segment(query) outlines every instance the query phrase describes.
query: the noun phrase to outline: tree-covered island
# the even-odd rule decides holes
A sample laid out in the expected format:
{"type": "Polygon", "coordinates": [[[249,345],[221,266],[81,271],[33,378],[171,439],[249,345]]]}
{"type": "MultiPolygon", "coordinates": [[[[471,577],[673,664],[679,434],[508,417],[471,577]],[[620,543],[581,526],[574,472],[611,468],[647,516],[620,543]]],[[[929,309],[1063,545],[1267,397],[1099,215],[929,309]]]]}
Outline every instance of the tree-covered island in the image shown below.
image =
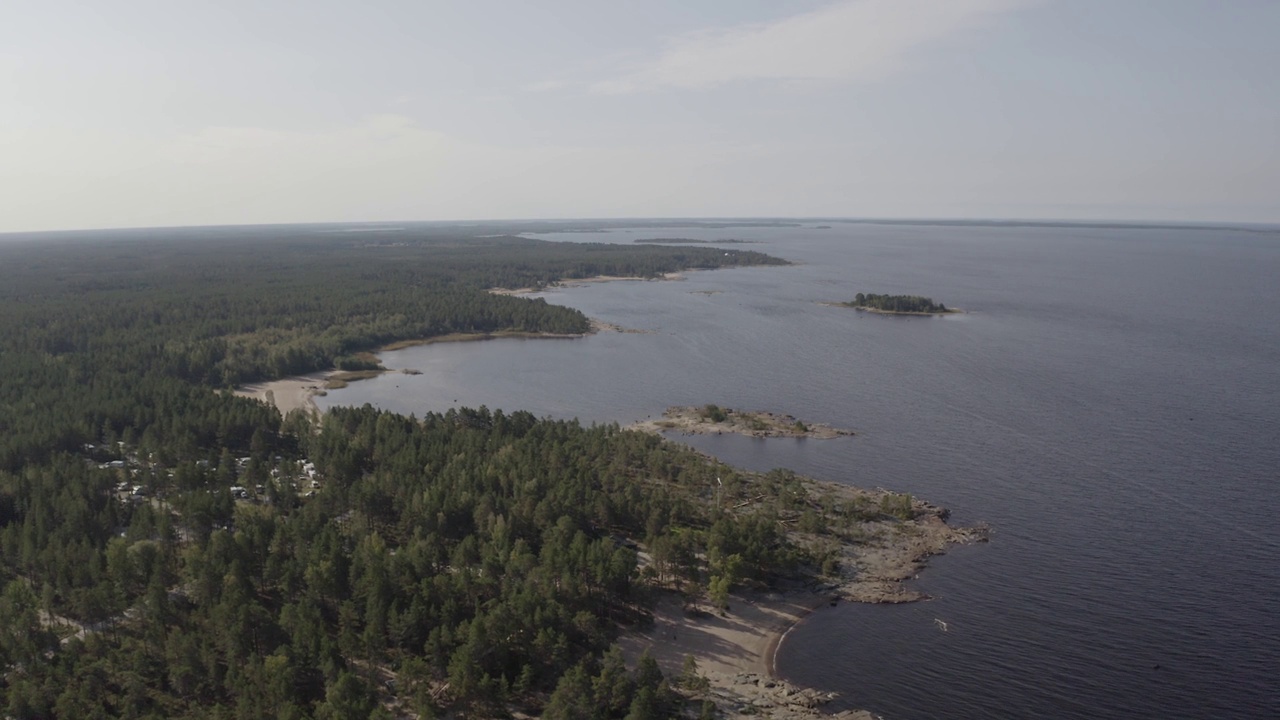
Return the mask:
{"type": "Polygon", "coordinates": [[[896,582],[913,574],[920,558],[968,535],[941,524],[942,512],[905,495],[819,485],[782,471],[762,475],[742,472],[653,435],[480,408],[406,417],[368,407],[281,416],[273,406],[228,392],[242,383],[335,368],[373,373],[367,351],[395,341],[488,332],[583,333],[589,321],[577,310],[487,291],[600,275],[651,277],[681,270],[781,263],[763,254],[715,249],[551,243],[506,235],[510,227],[432,225],[350,235],[322,226],[127,231],[0,238],[0,715],[16,718],[416,718],[439,717],[657,718],[711,711],[697,667],[618,651],[618,633],[649,627],[657,600],[672,594],[723,611],[732,592],[792,587],[824,577],[866,600],[910,599],[896,582]],[[863,547],[898,560],[869,565],[863,547]]]}
{"type": "Polygon", "coordinates": [[[931,315],[956,313],[960,311],[947,308],[944,304],[936,303],[930,298],[921,296],[905,295],[869,294],[858,293],[853,301],[839,303],[843,306],[854,308],[858,310],[888,314],[931,315]]]}

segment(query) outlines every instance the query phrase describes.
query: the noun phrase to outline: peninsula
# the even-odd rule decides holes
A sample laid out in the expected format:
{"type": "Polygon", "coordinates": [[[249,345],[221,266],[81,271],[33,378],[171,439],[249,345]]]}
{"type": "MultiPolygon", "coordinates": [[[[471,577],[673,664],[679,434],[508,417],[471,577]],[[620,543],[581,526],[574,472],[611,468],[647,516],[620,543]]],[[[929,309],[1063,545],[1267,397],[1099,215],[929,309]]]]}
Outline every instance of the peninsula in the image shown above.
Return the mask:
{"type": "MultiPolygon", "coordinates": [[[[16,717],[130,715],[195,719],[248,707],[289,717],[671,717],[701,710],[795,716],[823,699],[818,691],[778,691],[769,666],[775,640],[798,616],[835,598],[882,602],[912,600],[904,584],[927,555],[972,537],[906,495],[817,484],[785,471],[748,473],[653,434],[477,407],[404,416],[367,405],[316,411],[310,400],[326,389],[385,372],[375,352],[396,343],[510,337],[579,337],[594,328],[585,313],[544,300],[487,292],[491,288],[542,288],[597,279],[669,277],[683,271],[786,263],[761,253],[721,248],[550,242],[500,234],[485,225],[413,224],[380,232],[377,245],[352,241],[340,225],[107,231],[89,242],[0,243],[0,361],[7,382],[0,408],[0,615],[0,683],[16,717]]],[[[793,417],[702,407],[706,419],[759,435],[828,436],[793,417]]]]}
{"type": "Polygon", "coordinates": [[[884,314],[907,315],[935,315],[959,313],[959,310],[947,308],[943,303],[934,303],[932,298],[912,295],[894,295],[858,293],[853,301],[838,304],[844,307],[852,307],[856,310],[884,314]]]}
{"type": "Polygon", "coordinates": [[[630,426],[634,429],[657,433],[672,430],[690,434],[713,434],[732,433],[756,437],[807,437],[825,439],[855,435],[853,431],[834,427],[820,423],[806,423],[791,415],[762,411],[744,411],[708,404],[701,406],[674,406],[667,408],[660,419],[642,421],[630,426]]]}

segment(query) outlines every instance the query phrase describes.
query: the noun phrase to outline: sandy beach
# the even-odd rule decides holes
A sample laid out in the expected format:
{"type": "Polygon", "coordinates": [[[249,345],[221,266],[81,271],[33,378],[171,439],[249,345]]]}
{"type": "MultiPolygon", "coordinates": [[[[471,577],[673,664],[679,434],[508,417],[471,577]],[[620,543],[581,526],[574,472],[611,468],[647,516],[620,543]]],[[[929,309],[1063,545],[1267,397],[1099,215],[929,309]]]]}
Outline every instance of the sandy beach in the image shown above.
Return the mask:
{"type": "Polygon", "coordinates": [[[619,642],[627,656],[637,657],[647,650],[670,677],[678,676],[686,655],[694,655],[702,672],[724,674],[753,673],[772,677],[772,655],[779,639],[791,626],[817,607],[827,604],[834,595],[803,592],[781,593],[739,593],[731,596],[730,611],[722,615],[705,604],[688,608],[680,596],[673,592],[664,595],[655,607],[653,627],[623,637],[619,642]]]}
{"type": "Polygon", "coordinates": [[[870,714],[858,712],[830,715],[822,712],[821,707],[835,696],[817,690],[801,688],[775,678],[773,666],[773,656],[780,641],[789,629],[815,609],[829,604],[833,594],[798,591],[789,593],[739,593],[731,596],[729,613],[712,613],[705,605],[698,611],[687,611],[683,602],[674,592],[662,598],[655,609],[653,625],[642,631],[625,635],[619,641],[624,653],[632,662],[646,651],[657,661],[667,677],[673,680],[681,676],[685,657],[691,655],[697,660],[699,672],[710,684],[706,690],[695,694],[695,699],[708,699],[714,701],[726,718],[759,717],[795,719],[839,717],[848,720],[870,720],[870,714]]]}
{"type": "MultiPolygon", "coordinates": [[[[680,677],[685,656],[693,656],[710,687],[695,697],[713,700],[728,718],[763,717],[795,720],[836,717],[845,720],[871,720],[874,716],[862,710],[829,715],[820,708],[835,696],[817,689],[797,687],[776,677],[775,656],[788,631],[805,617],[838,602],[897,603],[928,599],[902,583],[918,574],[930,556],[944,553],[951,544],[979,542],[987,538],[987,528],[953,528],[945,523],[946,510],[914,500],[915,518],[902,523],[884,518],[863,521],[864,542],[843,544],[840,581],[812,589],[796,589],[779,592],[745,591],[731,595],[727,612],[714,611],[707,603],[691,605],[673,591],[663,596],[655,607],[653,625],[623,636],[619,643],[631,661],[647,650],[670,679],[680,677]]],[[[880,489],[864,490],[836,484],[812,482],[812,488],[846,499],[862,497],[875,502],[891,493],[880,489]]]]}
{"type": "Polygon", "coordinates": [[[233,393],[238,396],[251,398],[274,405],[283,416],[296,409],[302,409],[314,414],[319,414],[319,410],[314,401],[314,396],[323,391],[326,381],[336,371],[326,371],[272,381],[247,385],[237,388],[233,393]]]}

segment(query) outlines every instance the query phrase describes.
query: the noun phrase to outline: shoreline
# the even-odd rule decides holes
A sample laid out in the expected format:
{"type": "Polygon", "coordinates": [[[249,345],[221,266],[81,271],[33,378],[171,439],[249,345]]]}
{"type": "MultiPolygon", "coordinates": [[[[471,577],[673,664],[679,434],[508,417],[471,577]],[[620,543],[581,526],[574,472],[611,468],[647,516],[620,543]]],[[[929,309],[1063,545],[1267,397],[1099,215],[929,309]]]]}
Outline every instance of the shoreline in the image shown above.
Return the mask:
{"type": "Polygon", "coordinates": [[[615,282],[649,282],[682,281],[687,279],[687,273],[699,271],[695,267],[685,270],[665,273],[655,277],[598,275],[582,278],[567,278],[554,281],[542,287],[505,288],[495,287],[487,289],[490,294],[517,296],[585,286],[596,283],[615,282]]]}
{"type": "Polygon", "coordinates": [[[793,590],[776,592],[747,591],[730,594],[730,611],[724,614],[702,610],[690,612],[679,593],[665,590],[654,609],[653,623],[642,630],[625,631],[617,641],[629,663],[634,664],[642,653],[648,652],[671,682],[677,683],[682,674],[686,655],[696,658],[699,675],[707,681],[707,688],[690,694],[693,701],[710,700],[718,706],[720,717],[741,718],[750,716],[806,720],[835,717],[861,720],[871,717],[855,711],[832,716],[819,708],[837,696],[832,693],[797,686],[777,677],[774,658],[780,642],[792,628],[831,599],[827,593],[793,590]]]}
{"type": "Polygon", "coordinates": [[[583,333],[558,333],[512,330],[505,330],[469,333],[452,333],[428,338],[410,339],[395,341],[379,347],[373,351],[375,355],[379,353],[396,351],[413,347],[444,343],[463,342],[474,342],[505,339],[536,339],[569,340],[580,339],[596,334],[610,332],[633,334],[647,334],[653,331],[626,328],[594,318],[588,318],[589,329],[583,333]]]}
{"type": "Polygon", "coordinates": [[[414,347],[445,343],[464,342],[475,342],[502,339],[579,339],[591,334],[596,331],[594,327],[586,333],[547,333],[527,331],[507,330],[486,332],[464,333],[453,333],[427,338],[410,339],[395,341],[379,347],[373,351],[375,355],[379,353],[395,351],[414,347]]]}
{"type": "MultiPolygon", "coordinates": [[[[643,652],[649,652],[673,684],[681,676],[686,655],[694,658],[708,687],[689,693],[694,701],[711,700],[724,718],[766,717],[793,720],[836,718],[843,720],[873,720],[874,716],[860,709],[831,714],[821,708],[836,697],[836,693],[797,685],[779,678],[778,653],[791,631],[825,605],[834,606],[840,602],[903,603],[929,599],[927,595],[903,586],[926,566],[929,557],[944,553],[953,545],[978,543],[988,539],[986,527],[949,527],[946,509],[880,488],[863,489],[838,483],[801,478],[801,482],[822,506],[850,502],[868,510],[852,518],[834,535],[821,530],[817,536],[792,529],[789,533],[800,545],[835,540],[839,568],[824,577],[782,579],[777,588],[746,588],[730,593],[727,611],[716,610],[703,598],[690,599],[676,590],[660,590],[650,623],[623,629],[617,643],[632,666],[643,652]]],[[[298,407],[319,415],[314,399],[325,382],[340,372],[333,370],[240,387],[235,394],[277,404],[283,415],[298,407]]]]}
{"type": "Polygon", "coordinates": [[[293,410],[301,409],[316,418],[324,413],[315,402],[315,398],[327,395],[329,391],[347,387],[350,383],[391,373],[418,375],[420,371],[409,369],[389,369],[381,367],[375,370],[346,371],[335,369],[239,386],[232,390],[232,395],[253,399],[275,406],[283,417],[293,410]]]}
{"type": "MultiPolygon", "coordinates": [[[[787,534],[804,547],[834,541],[839,565],[826,576],[781,579],[776,588],[741,588],[730,594],[726,611],[717,610],[704,598],[666,589],[660,590],[649,624],[622,628],[617,643],[632,666],[647,651],[673,683],[679,682],[687,655],[694,658],[707,688],[689,693],[693,702],[714,702],[723,718],[767,717],[788,720],[873,720],[874,715],[859,709],[830,714],[821,709],[838,695],[818,688],[800,686],[779,678],[778,653],[791,632],[825,605],[833,606],[842,601],[875,604],[917,602],[930,597],[903,585],[925,568],[928,558],[944,553],[953,545],[978,543],[988,539],[986,527],[952,527],[946,523],[948,510],[881,488],[863,489],[834,482],[800,478],[808,493],[821,505],[851,504],[865,509],[834,532],[823,530],[814,535],[792,529],[787,534]]],[[[235,394],[274,403],[283,415],[299,407],[318,417],[321,413],[314,401],[324,383],[341,372],[333,370],[242,387],[235,394]]]]}
{"type": "MultiPolygon", "coordinates": [[[[632,665],[644,651],[650,653],[673,684],[681,675],[686,656],[694,657],[708,688],[691,693],[694,701],[711,700],[724,718],[766,717],[805,720],[834,717],[846,720],[872,720],[872,714],[857,709],[832,715],[820,709],[836,695],[819,689],[798,686],[779,678],[778,653],[791,631],[820,608],[840,602],[905,603],[929,598],[903,585],[921,570],[930,556],[944,553],[952,545],[985,541],[986,528],[952,528],[946,524],[947,510],[882,489],[867,490],[832,482],[801,479],[822,507],[851,502],[867,512],[852,517],[847,526],[805,535],[790,524],[787,531],[798,543],[812,547],[833,541],[839,568],[821,579],[816,574],[802,583],[784,580],[778,589],[742,589],[730,594],[727,612],[714,611],[706,601],[691,601],[674,591],[661,590],[648,626],[623,628],[617,642],[632,665]]],[[[314,400],[340,371],[331,370],[236,388],[235,394],[275,404],[282,415],[299,408],[316,417],[322,414],[314,400]]],[[[601,331],[632,332],[592,318],[588,333],[560,334],[511,331],[488,333],[461,333],[388,344],[376,352],[444,342],[464,342],[508,338],[578,339],[601,331]]],[[[794,417],[769,413],[768,418],[794,427],[794,417]]],[[[413,371],[383,369],[366,375],[413,371]]],[[[816,424],[809,428],[852,434],[816,424]]],[[[780,523],[795,523],[798,518],[781,518],[780,523]]],[[[628,278],[601,278],[598,283],[628,278]]]]}
{"type": "MultiPolygon", "coordinates": [[[[282,416],[295,409],[302,409],[315,416],[323,414],[313,399],[327,392],[326,384],[343,373],[336,368],[307,374],[238,386],[232,390],[233,395],[255,399],[275,406],[282,416]]],[[[580,339],[595,334],[606,332],[633,334],[647,334],[655,331],[626,328],[594,318],[588,318],[589,327],[585,333],[552,333],[514,330],[468,333],[452,333],[426,338],[412,338],[390,342],[370,351],[375,354],[440,343],[459,342],[472,342],[502,339],[580,339]]],[[[590,277],[555,281],[543,288],[489,288],[487,292],[497,295],[524,295],[565,288],[580,287],[595,283],[622,281],[683,281],[691,270],[663,273],[660,277],[620,276],[599,275],[590,277]]],[[[345,378],[347,383],[395,371],[382,368],[363,377],[345,378]]],[[[419,374],[412,370],[399,370],[407,374],[419,374]]]]}
{"type": "MultiPolygon", "coordinates": [[[[841,558],[838,576],[812,586],[794,586],[773,591],[745,590],[730,594],[728,612],[711,611],[705,602],[689,605],[675,591],[664,591],[655,607],[652,626],[625,631],[618,642],[631,662],[647,649],[670,679],[680,677],[686,654],[694,657],[709,687],[691,697],[714,701],[724,718],[764,717],[809,720],[832,717],[847,720],[870,720],[875,716],[858,709],[831,715],[820,708],[837,696],[831,692],[798,686],[780,678],[777,661],[778,650],[795,627],[826,605],[833,606],[843,601],[875,604],[913,602],[929,599],[927,595],[904,587],[903,583],[920,573],[931,556],[943,554],[953,545],[978,543],[987,540],[987,528],[954,528],[946,524],[947,511],[922,501],[910,500],[910,519],[898,520],[883,514],[858,522],[857,535],[839,538],[841,558]]],[[[805,480],[806,486],[837,501],[855,501],[860,498],[878,506],[885,498],[898,499],[909,497],[880,489],[866,490],[829,482],[805,480]]]]}
{"type": "MultiPolygon", "coordinates": [[[[232,395],[258,400],[275,406],[283,416],[295,409],[302,409],[313,415],[323,415],[313,398],[326,394],[328,390],[340,389],[348,383],[392,373],[415,375],[421,372],[413,369],[390,369],[382,367],[376,370],[362,371],[343,371],[334,369],[238,386],[232,390],[232,395]],[[329,384],[339,381],[345,384],[336,387],[329,384]]],[[[647,334],[654,331],[631,329],[589,317],[589,330],[584,333],[549,333],[522,331],[501,331],[470,333],[452,333],[428,338],[394,341],[371,351],[375,354],[434,344],[460,342],[474,342],[504,339],[531,339],[574,340],[601,333],[647,334]]]]}
{"type": "Polygon", "coordinates": [[[777,655],[782,644],[793,630],[802,622],[808,618],[824,604],[833,605],[831,600],[817,600],[807,610],[797,616],[786,628],[772,636],[766,646],[764,659],[768,678],[779,679],[777,664],[777,655]]]}

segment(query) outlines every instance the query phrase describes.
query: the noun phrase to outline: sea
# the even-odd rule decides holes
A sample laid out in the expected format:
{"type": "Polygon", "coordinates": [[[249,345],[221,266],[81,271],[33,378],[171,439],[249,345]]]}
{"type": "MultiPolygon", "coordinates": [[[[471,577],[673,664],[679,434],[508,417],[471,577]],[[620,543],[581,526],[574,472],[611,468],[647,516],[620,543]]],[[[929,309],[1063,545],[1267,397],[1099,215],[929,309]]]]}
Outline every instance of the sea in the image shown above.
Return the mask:
{"type": "Polygon", "coordinates": [[[561,241],[627,243],[654,237],[747,241],[714,247],[758,250],[791,260],[791,266],[691,272],[678,281],[619,281],[556,289],[536,295],[631,330],[571,340],[511,339],[414,347],[381,355],[387,367],[420,370],[422,375],[387,374],[320,397],[320,406],[371,404],[407,414],[481,405],[591,423],[628,423],[659,415],[668,406],[713,403],[732,408],[775,411],[858,431],[856,436],[829,440],[696,436],[671,437],[753,471],[784,467],[821,480],[907,492],[951,509],[953,524],[988,523],[992,540],[936,556],[911,584],[933,599],[903,606],[844,604],[814,612],[787,636],[776,656],[780,674],[794,683],[840,693],[829,709],[865,708],[889,720],[956,718],[1280,718],[1280,227],[798,221],[785,226],[624,228],[531,236],[561,241]],[[879,316],[824,304],[852,299],[857,292],[924,295],[966,312],[946,317],[879,316]]]}

